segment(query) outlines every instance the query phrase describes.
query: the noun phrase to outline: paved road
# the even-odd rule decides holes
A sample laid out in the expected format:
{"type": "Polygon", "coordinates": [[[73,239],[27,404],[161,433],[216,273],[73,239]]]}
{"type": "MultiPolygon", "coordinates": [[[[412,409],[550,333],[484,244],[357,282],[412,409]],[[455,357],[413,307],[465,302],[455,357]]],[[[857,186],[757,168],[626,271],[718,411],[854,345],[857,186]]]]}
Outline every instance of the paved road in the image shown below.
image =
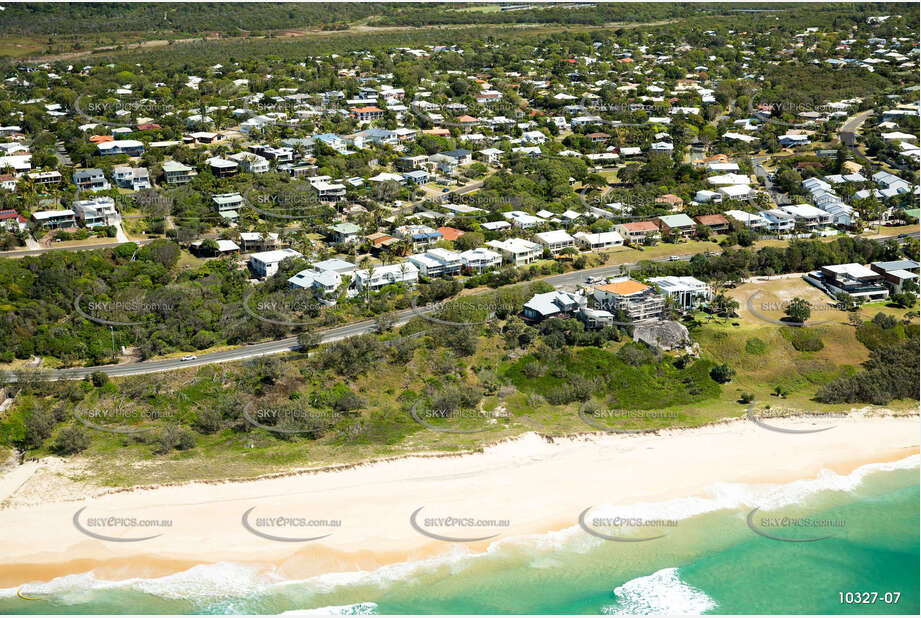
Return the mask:
{"type": "MultiPolygon", "coordinates": [[[[48,379],[54,381],[59,380],[82,379],[95,371],[103,371],[113,377],[120,377],[169,371],[211,364],[244,360],[260,356],[284,353],[298,349],[296,336],[273,341],[259,343],[214,353],[203,354],[194,360],[186,361],[171,359],[58,370],[51,370],[43,374],[48,379]]],[[[550,276],[540,279],[558,287],[573,287],[579,285],[589,276],[603,277],[618,274],[625,269],[630,270],[639,264],[635,262],[621,265],[606,266],[550,276]]],[[[367,320],[320,331],[321,341],[327,343],[362,334],[373,332],[375,325],[373,320],[367,320]]],[[[396,325],[404,324],[415,315],[419,313],[429,313],[435,309],[420,307],[399,311],[394,314],[396,325]]],[[[668,261],[667,257],[651,261],[668,261]]],[[[683,256],[682,260],[689,260],[691,256],[683,256]]]]}
{"type": "MultiPolygon", "coordinates": [[[[53,381],[81,379],[95,371],[103,371],[113,377],[120,377],[169,371],[211,364],[244,360],[260,356],[284,353],[298,349],[296,336],[273,341],[254,344],[228,350],[200,355],[197,359],[190,361],[174,359],[147,361],[114,365],[56,370],[51,370],[43,374],[45,378],[53,381]]],[[[631,262],[623,264],[599,267],[550,276],[539,279],[557,287],[576,287],[590,277],[604,277],[634,270],[640,262],[631,262]]],[[[327,343],[362,334],[373,332],[375,325],[373,319],[320,331],[322,343],[327,343]]],[[[430,312],[435,309],[420,307],[416,309],[407,309],[395,313],[395,325],[402,325],[416,314],[430,312]]],[[[890,238],[904,240],[910,237],[916,238],[920,235],[916,232],[901,237],[895,236],[875,238],[871,240],[882,242],[890,238]]],[[[689,261],[693,255],[685,255],[678,258],[682,261],[689,261]]],[[[669,257],[648,260],[655,262],[667,262],[669,257]]]]}
{"type": "Polygon", "coordinates": [[[847,119],[840,129],[840,138],[842,143],[857,153],[857,139],[856,141],[857,132],[862,125],[873,112],[873,110],[866,110],[855,115],[847,119]]]}
{"type": "MultiPolygon", "coordinates": [[[[80,251],[113,248],[125,243],[117,241],[88,245],[59,247],[53,246],[48,248],[34,249],[28,249],[0,252],[0,258],[15,258],[27,256],[36,256],[51,251],[80,251]]],[[[126,242],[133,242],[138,245],[143,245],[153,241],[150,239],[145,240],[129,241],[126,242]]]]}

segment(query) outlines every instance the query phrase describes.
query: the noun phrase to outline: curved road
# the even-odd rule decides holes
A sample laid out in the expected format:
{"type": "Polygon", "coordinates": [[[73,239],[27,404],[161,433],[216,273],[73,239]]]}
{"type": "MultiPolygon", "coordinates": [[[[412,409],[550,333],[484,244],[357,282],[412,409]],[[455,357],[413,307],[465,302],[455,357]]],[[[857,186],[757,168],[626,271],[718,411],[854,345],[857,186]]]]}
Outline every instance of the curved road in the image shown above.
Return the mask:
{"type": "MultiPolygon", "coordinates": [[[[96,371],[102,371],[112,377],[120,377],[162,372],[219,363],[238,361],[261,356],[290,352],[299,349],[296,336],[273,341],[257,343],[223,351],[204,354],[191,361],[183,361],[177,358],[111,365],[42,371],[43,378],[50,381],[67,380],[80,380],[96,371]]],[[[589,276],[604,277],[632,270],[639,262],[599,267],[549,276],[539,279],[557,287],[579,285],[589,276]]],[[[366,320],[321,331],[321,343],[327,343],[354,336],[373,332],[375,325],[374,320],[366,320]]],[[[395,325],[404,324],[415,315],[433,311],[433,309],[418,308],[403,310],[395,313],[395,325]]],[[[873,238],[879,243],[889,239],[918,238],[919,234],[915,232],[907,235],[873,238]]],[[[670,258],[658,258],[644,261],[665,262],[670,258]]],[[[689,261],[693,255],[680,256],[681,261],[689,261]]],[[[9,371],[8,378],[15,382],[15,373],[9,371]]]]}

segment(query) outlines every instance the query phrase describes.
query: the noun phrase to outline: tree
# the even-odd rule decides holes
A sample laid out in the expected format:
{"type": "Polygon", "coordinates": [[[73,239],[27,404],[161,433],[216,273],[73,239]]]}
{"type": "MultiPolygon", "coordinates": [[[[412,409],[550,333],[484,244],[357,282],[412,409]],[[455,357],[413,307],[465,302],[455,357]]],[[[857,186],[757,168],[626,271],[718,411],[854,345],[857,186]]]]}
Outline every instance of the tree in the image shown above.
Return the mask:
{"type": "Polygon", "coordinates": [[[103,386],[108,383],[109,379],[108,375],[102,371],[95,371],[91,373],[90,378],[93,385],[98,388],[103,386]]]}
{"type": "Polygon", "coordinates": [[[318,333],[311,331],[301,332],[297,337],[298,345],[304,350],[310,350],[319,346],[322,338],[318,333]]]}
{"type": "Polygon", "coordinates": [[[86,432],[80,427],[76,425],[68,425],[59,430],[55,439],[54,450],[65,455],[71,455],[85,450],[90,445],[90,439],[86,432]]]}
{"type": "Polygon", "coordinates": [[[36,408],[26,417],[24,422],[26,431],[25,440],[28,446],[35,448],[40,447],[44,442],[48,438],[52,435],[55,423],[54,415],[51,410],[44,408],[36,408]]]}
{"type": "Polygon", "coordinates": [[[803,326],[811,315],[811,308],[809,302],[799,297],[795,297],[785,308],[785,314],[799,326],[803,326]]]}
{"type": "Polygon", "coordinates": [[[728,364],[722,363],[724,364],[717,365],[712,368],[710,372],[710,377],[715,381],[722,384],[727,383],[735,376],[735,370],[729,367],[728,364]]]}

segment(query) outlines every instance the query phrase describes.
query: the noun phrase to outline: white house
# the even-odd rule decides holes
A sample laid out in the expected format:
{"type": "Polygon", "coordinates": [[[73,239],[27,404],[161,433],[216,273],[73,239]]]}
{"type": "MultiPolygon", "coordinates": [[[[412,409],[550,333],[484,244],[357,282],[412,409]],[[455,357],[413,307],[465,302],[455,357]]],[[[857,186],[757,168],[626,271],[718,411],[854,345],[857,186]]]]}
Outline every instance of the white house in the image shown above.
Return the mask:
{"type": "Polygon", "coordinates": [[[302,257],[302,254],[292,249],[287,248],[250,254],[250,266],[258,277],[265,278],[272,276],[278,271],[278,267],[281,262],[289,257],[298,258],[302,257]]]}
{"type": "Polygon", "coordinates": [[[516,266],[529,264],[539,257],[542,252],[541,245],[519,238],[512,238],[503,241],[495,240],[486,242],[486,245],[498,250],[502,253],[505,259],[516,266]]]}
{"type": "Polygon", "coordinates": [[[575,245],[575,239],[564,230],[554,230],[535,234],[534,236],[537,242],[549,249],[554,255],[567,248],[573,248],[575,245]]]}
{"type": "Polygon", "coordinates": [[[502,259],[501,254],[494,252],[482,247],[462,252],[460,255],[464,268],[470,271],[477,273],[482,272],[501,265],[502,259]]]}
{"type": "Polygon", "coordinates": [[[415,265],[423,276],[429,277],[444,276],[451,276],[459,273],[463,264],[462,258],[460,253],[437,247],[423,253],[409,256],[408,261],[415,265]]]}
{"type": "Polygon", "coordinates": [[[395,264],[385,265],[370,269],[356,270],[353,274],[352,284],[356,290],[361,291],[367,290],[376,291],[387,285],[400,283],[410,286],[417,284],[419,272],[415,265],[408,261],[395,264]]]}
{"type": "Polygon", "coordinates": [[[616,231],[608,231],[610,232],[593,233],[579,232],[573,236],[583,248],[590,250],[598,250],[618,246],[623,246],[624,240],[622,236],[616,231]]]}
{"type": "Polygon", "coordinates": [[[648,281],[658,287],[660,291],[668,297],[672,298],[685,310],[693,309],[712,298],[712,291],[707,284],[693,277],[664,276],[666,277],[652,277],[648,281]]]}

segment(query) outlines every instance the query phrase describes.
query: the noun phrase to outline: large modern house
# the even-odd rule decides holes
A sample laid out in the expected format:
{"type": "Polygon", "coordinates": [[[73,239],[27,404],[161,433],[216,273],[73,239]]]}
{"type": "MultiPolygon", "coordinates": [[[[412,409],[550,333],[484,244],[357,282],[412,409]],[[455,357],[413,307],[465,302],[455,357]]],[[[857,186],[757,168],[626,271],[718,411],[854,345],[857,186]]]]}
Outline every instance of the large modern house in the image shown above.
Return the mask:
{"type": "Polygon", "coordinates": [[[823,266],[817,271],[810,272],[803,276],[806,281],[825,291],[833,297],[840,293],[845,293],[859,301],[887,299],[891,289],[886,285],[883,273],[856,263],[823,266]]]}

